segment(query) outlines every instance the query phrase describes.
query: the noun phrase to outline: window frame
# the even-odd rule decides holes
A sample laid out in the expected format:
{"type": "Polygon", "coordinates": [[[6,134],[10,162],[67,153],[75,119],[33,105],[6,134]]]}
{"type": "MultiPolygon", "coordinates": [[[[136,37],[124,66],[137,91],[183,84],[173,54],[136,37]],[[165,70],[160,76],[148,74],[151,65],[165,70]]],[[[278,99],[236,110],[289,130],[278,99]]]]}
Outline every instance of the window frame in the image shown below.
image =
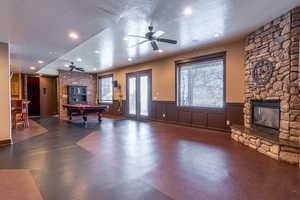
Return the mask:
{"type": "Polygon", "coordinates": [[[103,75],[98,77],[98,101],[101,104],[113,104],[114,100],[114,90],[113,83],[114,79],[113,78],[113,74],[109,74],[107,75],[103,75]],[[101,79],[108,78],[112,77],[110,78],[112,78],[112,100],[111,102],[105,101],[107,102],[102,102],[101,99],[101,79]]]}
{"type": "Polygon", "coordinates": [[[191,58],[182,60],[175,61],[175,98],[176,106],[182,108],[191,108],[208,109],[212,109],[216,110],[225,109],[226,105],[226,90],[227,86],[226,81],[226,51],[222,51],[224,52],[220,52],[191,58]],[[223,106],[219,108],[220,107],[214,107],[194,106],[184,106],[180,105],[179,93],[180,79],[179,68],[187,64],[193,64],[203,62],[211,61],[215,60],[219,60],[220,59],[224,60],[223,61],[223,106]]]}

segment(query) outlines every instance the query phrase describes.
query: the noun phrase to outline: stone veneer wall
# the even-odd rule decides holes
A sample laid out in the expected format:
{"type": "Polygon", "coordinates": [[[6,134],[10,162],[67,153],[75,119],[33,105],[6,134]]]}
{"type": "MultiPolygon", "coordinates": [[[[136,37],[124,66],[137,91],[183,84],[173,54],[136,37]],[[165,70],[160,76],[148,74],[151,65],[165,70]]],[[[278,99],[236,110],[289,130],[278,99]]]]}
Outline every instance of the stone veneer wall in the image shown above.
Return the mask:
{"type": "Polygon", "coordinates": [[[64,117],[67,116],[67,112],[62,106],[62,105],[67,103],[67,86],[70,85],[74,85],[87,86],[88,100],[87,98],[88,103],[96,103],[97,87],[97,75],[95,74],[79,72],[73,72],[60,70],[58,79],[59,81],[59,85],[58,89],[59,95],[58,94],[59,100],[59,111],[60,117],[64,117]]]}
{"type": "Polygon", "coordinates": [[[272,99],[281,100],[281,105],[280,138],[296,142],[300,142],[300,108],[299,81],[298,77],[299,69],[299,50],[300,16],[300,7],[298,7],[265,25],[249,35],[246,39],[245,54],[245,62],[246,66],[245,79],[245,94],[244,117],[244,124],[246,128],[251,128],[252,116],[251,100],[263,100],[272,99]],[[260,59],[267,59],[273,63],[273,72],[271,80],[266,85],[262,86],[256,85],[252,78],[252,72],[255,65],[260,59]]]}

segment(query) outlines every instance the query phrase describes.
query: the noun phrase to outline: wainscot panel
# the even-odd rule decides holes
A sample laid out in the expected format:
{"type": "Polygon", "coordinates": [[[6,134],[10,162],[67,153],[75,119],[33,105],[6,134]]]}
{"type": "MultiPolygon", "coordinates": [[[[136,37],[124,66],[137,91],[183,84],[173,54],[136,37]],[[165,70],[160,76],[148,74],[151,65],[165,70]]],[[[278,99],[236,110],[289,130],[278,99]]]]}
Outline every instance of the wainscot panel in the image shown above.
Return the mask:
{"type": "MultiPolygon", "coordinates": [[[[179,124],[189,126],[218,130],[225,131],[230,131],[230,125],[232,124],[243,125],[243,103],[226,103],[225,107],[221,109],[198,108],[192,107],[177,107],[175,101],[152,101],[150,116],[150,120],[156,121],[179,124]],[[229,122],[227,125],[227,121],[229,122]]],[[[123,99],[121,113],[119,110],[119,102],[114,100],[114,103],[109,105],[109,109],[107,113],[115,115],[125,115],[127,108],[126,103],[123,99]]]]}
{"type": "Polygon", "coordinates": [[[11,144],[11,140],[9,139],[5,140],[1,140],[0,143],[0,147],[2,147],[7,146],[11,144]]]}
{"type": "Polygon", "coordinates": [[[226,103],[225,107],[221,109],[198,108],[192,107],[177,107],[175,101],[152,101],[152,120],[185,125],[190,126],[212,129],[226,131],[230,131],[230,125],[234,124],[243,125],[243,103],[226,103]]]}

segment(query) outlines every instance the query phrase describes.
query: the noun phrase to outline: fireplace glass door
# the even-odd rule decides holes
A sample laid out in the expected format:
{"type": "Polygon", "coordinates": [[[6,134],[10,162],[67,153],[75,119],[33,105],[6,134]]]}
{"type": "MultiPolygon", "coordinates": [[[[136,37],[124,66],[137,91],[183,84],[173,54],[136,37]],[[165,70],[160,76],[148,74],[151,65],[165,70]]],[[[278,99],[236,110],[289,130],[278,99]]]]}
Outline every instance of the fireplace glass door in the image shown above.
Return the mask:
{"type": "Polygon", "coordinates": [[[279,129],[279,111],[278,109],[262,107],[255,107],[254,110],[254,123],[258,125],[264,126],[275,129],[279,129]]]}
{"type": "Polygon", "coordinates": [[[263,130],[277,135],[278,132],[280,127],[280,102],[276,100],[266,100],[262,101],[254,101],[252,102],[253,110],[253,124],[255,128],[259,128],[263,129],[263,130]]]}

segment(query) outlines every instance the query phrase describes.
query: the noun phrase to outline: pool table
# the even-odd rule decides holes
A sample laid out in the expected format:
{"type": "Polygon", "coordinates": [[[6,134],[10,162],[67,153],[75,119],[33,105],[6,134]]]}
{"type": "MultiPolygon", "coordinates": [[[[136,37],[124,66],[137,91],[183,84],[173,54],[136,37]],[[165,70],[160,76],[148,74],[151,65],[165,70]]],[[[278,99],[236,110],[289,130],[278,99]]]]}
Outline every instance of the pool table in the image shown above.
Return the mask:
{"type": "Polygon", "coordinates": [[[98,120],[100,123],[101,119],[101,114],[108,109],[108,106],[104,105],[94,104],[65,104],[62,106],[68,110],[69,121],[70,120],[72,120],[72,116],[74,113],[78,113],[81,115],[82,115],[85,126],[87,122],[87,114],[90,113],[97,113],[98,117],[98,120]]]}

